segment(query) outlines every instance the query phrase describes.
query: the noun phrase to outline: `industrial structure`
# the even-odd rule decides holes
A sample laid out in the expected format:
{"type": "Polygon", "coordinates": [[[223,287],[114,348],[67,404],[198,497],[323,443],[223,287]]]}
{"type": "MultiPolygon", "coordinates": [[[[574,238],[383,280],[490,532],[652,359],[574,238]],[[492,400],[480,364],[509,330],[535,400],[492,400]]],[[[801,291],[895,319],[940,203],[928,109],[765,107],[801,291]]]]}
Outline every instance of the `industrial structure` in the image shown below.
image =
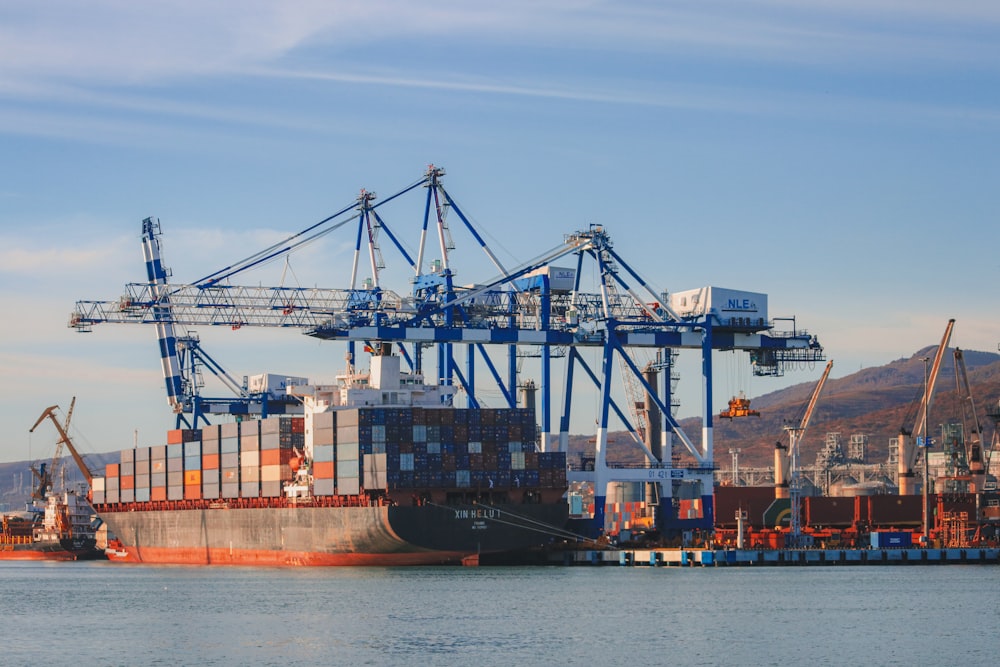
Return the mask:
{"type": "Polygon", "coordinates": [[[101,323],[148,324],[156,329],[167,396],[179,427],[195,428],[215,414],[266,415],[292,410],[289,388],[306,380],[270,374],[239,383],[202,350],[197,336],[180,328],[200,326],[295,328],[316,339],[345,342],[349,367],[357,362],[358,351],[393,348],[412,372],[432,377],[424,358],[431,350],[438,384],[459,388],[470,408],[482,408],[484,387],[501,395],[506,408],[517,407],[517,388],[526,386],[518,361],[527,354],[538,358],[540,383],[527,394],[537,396],[541,451],[566,451],[577,383],[593,383],[599,393],[593,465],[570,465],[569,480],[593,485],[595,506],[589,529],[597,535],[606,528],[605,503],[610,483],[643,483],[657,511],[656,527],[664,536],[690,529],[713,528],[713,351],[745,350],[756,375],[781,376],[789,363],[824,361],[824,351],[816,338],[792,324],[791,331],[778,331],[769,317],[766,294],[714,287],[667,293],[650,285],[614,248],[608,229],[596,224],[566,235],[561,243],[514,267],[504,266],[443,184],[444,169],[431,165],[420,180],[382,200],[368,189],[338,212],[245,259],[188,284],[170,284],[160,253],[160,224],[154,217],[142,221],[142,244],[147,270],[147,281],[127,285],[124,297],[110,301],[78,301],[69,325],[84,332],[101,323]],[[348,287],[332,289],[238,285],[235,281],[245,271],[289,254],[341,228],[354,233],[354,257],[348,287]],[[673,360],[685,349],[701,353],[702,431],[697,442],[685,433],[673,416],[673,360]],[[402,230],[388,224],[381,207],[420,189],[425,192],[416,256],[405,250],[402,230]],[[458,282],[449,217],[453,217],[478,245],[493,273],[458,282]],[[641,467],[615,467],[607,461],[608,432],[617,416],[646,458],[641,467]],[[387,286],[381,239],[386,238],[408,268],[410,287],[394,291],[387,286]],[[697,519],[679,516],[674,499],[682,486],[692,487],[707,511],[697,519]],[[207,368],[234,391],[234,397],[201,397],[201,368],[207,368]],[[587,347],[603,353],[600,368],[592,368],[581,353],[587,347]],[[597,291],[584,292],[582,278],[588,272],[595,277],[597,291]],[[644,366],[636,357],[639,351],[654,352],[657,362],[644,366]],[[562,358],[562,379],[554,377],[554,358],[562,358]],[[369,276],[358,280],[362,262],[369,264],[369,276]],[[625,389],[627,406],[617,397],[619,382],[625,389]],[[692,463],[681,465],[674,461],[680,452],[692,463]]]}

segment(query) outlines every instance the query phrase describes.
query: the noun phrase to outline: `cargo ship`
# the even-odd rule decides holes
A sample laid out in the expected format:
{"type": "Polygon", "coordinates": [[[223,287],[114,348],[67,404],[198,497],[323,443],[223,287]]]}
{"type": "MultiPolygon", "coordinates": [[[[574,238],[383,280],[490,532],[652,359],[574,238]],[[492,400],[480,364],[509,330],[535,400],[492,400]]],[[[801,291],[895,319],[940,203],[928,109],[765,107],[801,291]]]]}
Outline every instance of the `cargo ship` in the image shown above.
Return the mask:
{"type": "Polygon", "coordinates": [[[44,504],[34,503],[28,505],[24,511],[5,512],[2,517],[2,531],[0,535],[0,560],[47,560],[62,561],[100,559],[105,558],[105,551],[97,546],[97,533],[100,523],[87,501],[73,491],[66,490],[61,493],[49,492],[44,504]]]}
{"type": "Polygon", "coordinates": [[[464,564],[515,560],[563,535],[568,516],[565,453],[539,452],[534,410],[526,408],[466,409],[452,407],[454,386],[425,384],[420,374],[401,372],[398,356],[385,353],[372,356],[368,373],[345,372],[331,385],[293,384],[286,389],[304,403],[302,416],[284,415],[167,432],[167,443],[120,451],[120,462],[107,465],[104,478],[94,478],[94,507],[109,527],[109,560],[139,563],[263,565],[271,566],[464,564]]]}

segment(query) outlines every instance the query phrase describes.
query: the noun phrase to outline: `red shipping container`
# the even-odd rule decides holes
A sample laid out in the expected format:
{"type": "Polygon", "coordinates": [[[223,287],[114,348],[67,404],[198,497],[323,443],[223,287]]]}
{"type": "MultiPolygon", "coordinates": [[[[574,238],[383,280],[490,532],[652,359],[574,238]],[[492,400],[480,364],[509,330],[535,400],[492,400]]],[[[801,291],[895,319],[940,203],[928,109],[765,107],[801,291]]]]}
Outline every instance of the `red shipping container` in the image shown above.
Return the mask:
{"type": "Polygon", "coordinates": [[[134,489],[134,475],[128,475],[120,477],[120,489],[134,489]]]}
{"type": "Polygon", "coordinates": [[[150,491],[150,501],[165,501],[167,498],[167,494],[166,487],[153,487],[150,491]]]}
{"type": "Polygon", "coordinates": [[[105,476],[109,478],[117,478],[119,475],[119,465],[121,464],[115,463],[110,464],[106,464],[105,469],[105,476]]]}
{"type": "Polygon", "coordinates": [[[202,454],[202,470],[216,470],[220,468],[220,454],[202,454]]]}

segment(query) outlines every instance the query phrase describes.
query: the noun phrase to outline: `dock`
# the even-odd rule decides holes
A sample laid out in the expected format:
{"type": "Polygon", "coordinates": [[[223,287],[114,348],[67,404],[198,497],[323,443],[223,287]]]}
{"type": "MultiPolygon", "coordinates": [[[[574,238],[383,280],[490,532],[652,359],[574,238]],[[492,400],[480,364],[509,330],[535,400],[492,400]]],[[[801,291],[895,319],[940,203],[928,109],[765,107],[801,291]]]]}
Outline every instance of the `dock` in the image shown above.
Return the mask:
{"type": "Polygon", "coordinates": [[[1000,564],[1000,548],[946,548],[942,549],[904,548],[749,550],[729,549],[682,549],[637,549],[565,551],[549,553],[549,562],[556,565],[575,566],[710,567],[769,567],[776,566],[899,565],[1000,564]]]}

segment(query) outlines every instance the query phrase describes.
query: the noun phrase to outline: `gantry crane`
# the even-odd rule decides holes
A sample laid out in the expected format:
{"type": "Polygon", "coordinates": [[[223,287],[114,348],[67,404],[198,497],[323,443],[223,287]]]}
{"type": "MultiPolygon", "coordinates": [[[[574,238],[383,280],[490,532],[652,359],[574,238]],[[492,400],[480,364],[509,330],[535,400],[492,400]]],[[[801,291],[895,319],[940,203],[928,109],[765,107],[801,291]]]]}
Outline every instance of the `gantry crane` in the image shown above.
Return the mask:
{"type": "MultiPolygon", "coordinates": [[[[396,344],[412,370],[423,372],[423,351],[434,348],[439,384],[459,384],[472,408],[481,407],[477,368],[485,366],[509,407],[516,407],[518,381],[517,348],[526,346],[539,349],[541,449],[567,449],[575,372],[580,369],[599,390],[602,404],[597,416],[596,465],[589,478],[595,485],[595,525],[603,526],[603,501],[608,481],[661,482],[663,497],[670,498],[672,481],[691,480],[701,484],[711,507],[713,456],[711,393],[713,350],[749,351],[757,375],[780,375],[788,362],[823,360],[823,350],[816,338],[801,329],[777,333],[766,316],[766,294],[760,308],[746,292],[715,290],[732,298],[732,304],[713,303],[710,288],[680,314],[671,305],[673,297],[652,287],[615,251],[606,229],[598,224],[565,236],[560,244],[510,269],[502,264],[441,182],[445,170],[431,165],[420,180],[383,200],[365,189],[353,204],[275,245],[190,284],[169,285],[159,254],[159,223],[152,217],[142,222],[148,281],[126,285],[126,295],[117,301],[78,301],[69,325],[83,332],[100,323],[151,323],[158,331],[168,398],[176,412],[187,410],[174,326],[293,327],[314,338],[346,343],[349,364],[355,360],[355,345],[396,344]],[[358,226],[349,289],[242,286],[231,282],[238,274],[290,253],[352,222],[358,226]],[[630,432],[637,431],[612,395],[616,360],[658,406],[660,423],[648,426],[674,435],[697,463],[690,468],[674,469],[669,444],[658,457],[639,441],[649,463],[642,469],[609,469],[605,457],[610,416],[614,413],[630,432]],[[668,408],[671,378],[664,378],[663,387],[653,387],[631,357],[637,347],[672,353],[685,349],[701,350],[705,411],[701,442],[697,445],[684,433],[668,408]],[[379,208],[420,187],[427,191],[417,253],[413,259],[379,212],[379,208]],[[451,255],[455,247],[446,218],[455,214],[485,254],[496,274],[457,286],[451,255]],[[413,272],[409,292],[388,290],[380,274],[384,266],[378,240],[384,232],[413,272]],[[551,418],[554,385],[551,364],[555,350],[565,350],[563,404],[556,439],[551,418]],[[601,369],[593,370],[579,351],[587,347],[604,351],[601,369]],[[598,276],[599,292],[587,293],[580,288],[585,267],[598,276]],[[487,350],[498,347],[508,350],[506,378],[487,350]],[[371,265],[371,277],[358,286],[358,269],[363,248],[371,265]],[[438,258],[427,260],[430,237],[436,237],[438,258]],[[465,365],[458,364],[455,351],[465,347],[465,365]]],[[[712,525],[711,515],[704,517],[705,528],[712,525]]]]}
{"type": "Polygon", "coordinates": [[[898,465],[898,495],[916,495],[915,469],[918,450],[917,443],[921,440],[925,452],[924,465],[927,465],[926,451],[929,451],[930,435],[924,431],[936,381],[944,355],[949,343],[955,320],[949,319],[943,337],[938,347],[926,378],[925,386],[921,397],[915,420],[911,422],[906,418],[900,431],[898,465]],[[914,423],[911,428],[907,428],[909,423],[914,423]]]}

